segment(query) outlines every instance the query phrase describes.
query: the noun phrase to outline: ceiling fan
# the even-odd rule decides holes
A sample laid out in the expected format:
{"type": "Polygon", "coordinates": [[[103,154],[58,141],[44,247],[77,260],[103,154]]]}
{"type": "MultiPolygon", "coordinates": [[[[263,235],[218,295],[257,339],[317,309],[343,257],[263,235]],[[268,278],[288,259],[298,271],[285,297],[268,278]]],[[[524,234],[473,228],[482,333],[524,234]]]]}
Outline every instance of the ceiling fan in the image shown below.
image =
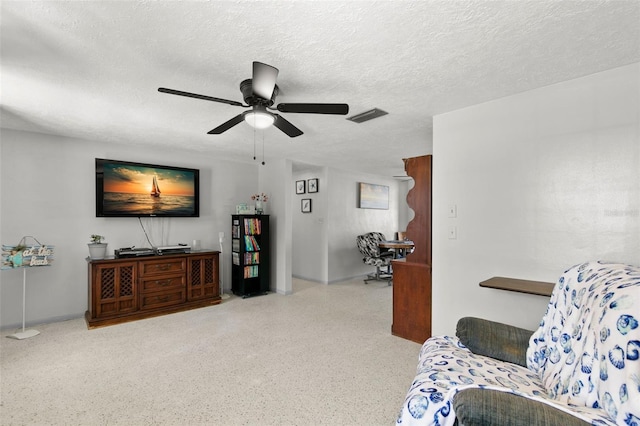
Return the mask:
{"type": "Polygon", "coordinates": [[[267,128],[272,124],[290,137],[296,137],[302,135],[302,131],[278,114],[269,111],[276,110],[280,112],[289,113],[331,114],[344,115],[348,114],[349,108],[348,104],[306,103],[281,103],[272,108],[279,91],[276,81],[279,70],[272,66],[259,62],[254,61],[252,78],[240,82],[240,88],[246,105],[240,102],[160,87],[159,92],[189,97],[243,107],[252,109],[236,116],[208,132],[208,134],[221,134],[243,121],[246,121],[255,128],[267,128]]]}

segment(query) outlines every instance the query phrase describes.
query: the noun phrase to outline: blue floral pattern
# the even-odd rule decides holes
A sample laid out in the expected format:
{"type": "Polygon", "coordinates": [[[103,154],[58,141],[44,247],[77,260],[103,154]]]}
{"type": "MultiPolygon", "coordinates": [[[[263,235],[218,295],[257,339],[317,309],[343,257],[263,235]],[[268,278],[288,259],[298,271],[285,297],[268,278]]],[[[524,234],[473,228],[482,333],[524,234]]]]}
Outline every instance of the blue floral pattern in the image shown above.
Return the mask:
{"type": "Polygon", "coordinates": [[[545,315],[531,339],[527,354],[527,367],[538,374],[550,398],[566,404],[604,409],[610,421],[619,424],[640,424],[640,361],[637,354],[640,349],[640,330],[637,323],[640,318],[640,268],[619,264],[591,262],[575,266],[564,273],[553,292],[545,315]],[[554,329],[564,338],[554,340],[554,329]]]}
{"type": "Polygon", "coordinates": [[[396,421],[396,425],[453,425],[455,420],[452,401],[455,393],[468,388],[483,388],[512,393],[550,405],[595,425],[640,424],[640,329],[637,324],[640,314],[640,268],[624,265],[593,262],[572,267],[560,277],[551,297],[547,311],[539,327],[530,340],[527,355],[527,368],[472,353],[456,337],[446,336],[432,337],[424,343],[420,352],[417,373],[396,421]]]}

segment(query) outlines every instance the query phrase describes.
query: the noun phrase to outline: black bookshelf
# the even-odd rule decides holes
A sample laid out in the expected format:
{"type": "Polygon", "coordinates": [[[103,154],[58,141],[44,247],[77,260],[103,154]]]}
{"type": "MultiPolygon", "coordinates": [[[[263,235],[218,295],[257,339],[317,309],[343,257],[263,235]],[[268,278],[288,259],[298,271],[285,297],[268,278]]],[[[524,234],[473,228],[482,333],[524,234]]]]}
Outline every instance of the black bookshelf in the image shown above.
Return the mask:
{"type": "Polygon", "coordinates": [[[239,296],[246,297],[268,293],[270,286],[269,215],[232,215],[232,292],[239,296]]]}

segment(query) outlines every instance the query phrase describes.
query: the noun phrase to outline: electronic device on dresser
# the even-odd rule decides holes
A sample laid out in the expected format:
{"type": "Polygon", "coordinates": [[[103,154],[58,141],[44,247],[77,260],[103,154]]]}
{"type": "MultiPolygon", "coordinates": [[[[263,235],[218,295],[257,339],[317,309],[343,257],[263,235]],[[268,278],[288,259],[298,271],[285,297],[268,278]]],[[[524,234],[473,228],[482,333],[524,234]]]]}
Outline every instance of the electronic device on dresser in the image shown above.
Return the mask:
{"type": "Polygon", "coordinates": [[[178,244],[176,245],[162,246],[154,248],[155,254],[160,255],[175,254],[179,254],[190,253],[191,249],[190,245],[184,244],[178,244]]]}
{"type": "Polygon", "coordinates": [[[148,248],[137,248],[134,246],[130,247],[122,248],[114,250],[114,254],[116,258],[129,258],[136,257],[151,256],[155,255],[154,249],[148,248]]]}

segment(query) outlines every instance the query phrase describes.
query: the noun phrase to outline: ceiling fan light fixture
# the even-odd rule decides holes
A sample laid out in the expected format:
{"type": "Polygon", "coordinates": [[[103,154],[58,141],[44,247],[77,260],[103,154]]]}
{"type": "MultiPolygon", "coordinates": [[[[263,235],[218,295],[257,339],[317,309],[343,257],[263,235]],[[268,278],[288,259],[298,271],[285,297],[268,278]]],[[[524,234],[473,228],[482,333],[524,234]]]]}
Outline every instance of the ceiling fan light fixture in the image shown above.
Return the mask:
{"type": "Polygon", "coordinates": [[[267,111],[267,109],[288,113],[322,114],[343,115],[348,114],[349,105],[344,103],[281,103],[274,107],[275,100],[280,91],[276,82],[279,71],[274,66],[254,61],[253,66],[252,78],[243,80],[240,84],[240,89],[246,105],[240,102],[193,93],[160,87],[159,92],[227,104],[252,109],[237,115],[211,130],[206,134],[222,134],[243,121],[245,121],[255,129],[265,129],[272,125],[287,135],[292,138],[300,136],[303,132],[279,114],[267,111]]]}
{"type": "Polygon", "coordinates": [[[270,127],[275,122],[275,117],[271,114],[265,111],[248,111],[244,116],[244,120],[250,125],[255,128],[260,129],[264,129],[270,127]]]}

